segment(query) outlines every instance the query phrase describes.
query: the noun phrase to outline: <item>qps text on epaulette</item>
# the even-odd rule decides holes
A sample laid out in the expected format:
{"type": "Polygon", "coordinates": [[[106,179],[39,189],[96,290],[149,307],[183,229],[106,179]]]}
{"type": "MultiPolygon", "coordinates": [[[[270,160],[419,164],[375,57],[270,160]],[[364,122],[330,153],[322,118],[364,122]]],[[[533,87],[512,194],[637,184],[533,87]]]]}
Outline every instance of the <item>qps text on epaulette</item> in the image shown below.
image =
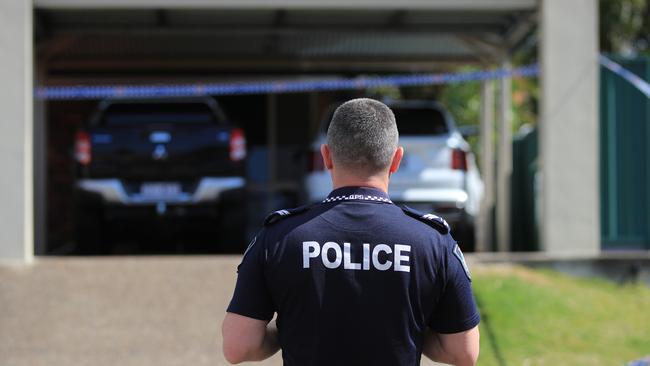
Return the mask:
{"type": "Polygon", "coordinates": [[[428,225],[434,228],[442,234],[444,235],[450,233],[450,227],[448,223],[442,218],[436,215],[432,214],[425,214],[411,208],[405,205],[400,206],[407,215],[427,224],[428,225]]]}
{"type": "Polygon", "coordinates": [[[283,219],[305,211],[311,206],[307,205],[305,206],[301,206],[296,208],[288,209],[283,209],[275,211],[270,214],[266,217],[264,221],[264,225],[267,226],[283,219]]]}

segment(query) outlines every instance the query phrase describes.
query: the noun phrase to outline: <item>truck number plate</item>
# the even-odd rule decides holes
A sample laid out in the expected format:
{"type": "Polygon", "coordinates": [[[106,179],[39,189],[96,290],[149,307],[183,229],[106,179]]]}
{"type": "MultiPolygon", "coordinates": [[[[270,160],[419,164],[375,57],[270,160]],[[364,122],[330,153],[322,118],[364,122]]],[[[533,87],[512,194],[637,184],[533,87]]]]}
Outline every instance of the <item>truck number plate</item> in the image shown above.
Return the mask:
{"type": "Polygon", "coordinates": [[[182,193],[181,187],[180,183],[174,182],[155,182],[153,183],[142,183],[141,188],[141,194],[148,197],[168,197],[175,196],[182,193]]]}

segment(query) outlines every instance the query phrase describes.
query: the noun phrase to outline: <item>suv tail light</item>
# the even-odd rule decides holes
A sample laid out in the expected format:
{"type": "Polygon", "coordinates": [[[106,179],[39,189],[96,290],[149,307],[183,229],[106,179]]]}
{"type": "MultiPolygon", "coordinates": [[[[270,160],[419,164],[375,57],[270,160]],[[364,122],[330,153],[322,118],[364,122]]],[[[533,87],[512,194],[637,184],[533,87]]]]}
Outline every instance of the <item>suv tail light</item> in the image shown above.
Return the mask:
{"type": "Polygon", "coordinates": [[[320,152],[321,151],[312,151],[310,154],[310,159],[308,169],[309,172],[321,171],[325,170],[325,168],[322,156],[320,152]]]}
{"type": "Polygon", "coordinates": [[[244,160],[246,157],[246,141],[243,129],[236,128],[231,131],[230,137],[229,148],[229,154],[230,160],[236,162],[244,160]]]}
{"type": "Polygon", "coordinates": [[[453,149],[452,151],[452,155],[451,168],[457,170],[467,171],[467,156],[466,152],[460,149],[453,149]]]}
{"type": "Polygon", "coordinates": [[[90,164],[92,159],[92,155],[91,146],[90,135],[86,132],[80,131],[76,133],[75,144],[75,158],[78,163],[85,166],[90,164]]]}

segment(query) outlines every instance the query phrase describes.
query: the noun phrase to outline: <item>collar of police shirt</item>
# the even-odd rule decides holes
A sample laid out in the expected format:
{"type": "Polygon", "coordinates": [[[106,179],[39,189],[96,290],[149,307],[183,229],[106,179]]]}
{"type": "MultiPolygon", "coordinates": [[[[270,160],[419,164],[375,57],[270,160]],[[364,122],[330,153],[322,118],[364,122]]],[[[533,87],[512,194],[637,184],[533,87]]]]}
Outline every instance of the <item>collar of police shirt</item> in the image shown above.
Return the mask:
{"type": "Polygon", "coordinates": [[[387,193],[379,189],[368,187],[347,186],[335,189],[329,194],[327,198],[321,202],[325,203],[347,201],[367,201],[392,204],[393,203],[390,199],[387,193]]]}
{"type": "MultiPolygon", "coordinates": [[[[387,193],[377,188],[353,186],[347,186],[338,188],[332,191],[322,203],[326,203],[350,201],[364,201],[368,202],[393,204],[387,193]]],[[[431,226],[444,235],[451,231],[449,224],[442,218],[434,214],[426,213],[422,213],[409,207],[401,204],[400,207],[406,214],[431,226]]]]}

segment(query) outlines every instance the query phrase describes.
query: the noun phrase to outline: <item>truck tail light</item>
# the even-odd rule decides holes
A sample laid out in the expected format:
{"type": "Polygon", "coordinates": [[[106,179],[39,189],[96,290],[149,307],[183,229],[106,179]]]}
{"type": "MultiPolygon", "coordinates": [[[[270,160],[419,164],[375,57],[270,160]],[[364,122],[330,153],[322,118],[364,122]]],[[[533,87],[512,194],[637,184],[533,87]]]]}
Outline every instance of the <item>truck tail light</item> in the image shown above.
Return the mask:
{"type": "Polygon", "coordinates": [[[467,153],[464,151],[460,149],[453,149],[452,151],[451,168],[455,170],[458,170],[467,171],[468,166],[467,165],[467,153]]]}
{"type": "Polygon", "coordinates": [[[230,137],[229,148],[229,152],[230,160],[235,162],[244,160],[246,157],[246,141],[243,129],[236,128],[231,131],[230,137]]]}
{"type": "Polygon", "coordinates": [[[92,154],[90,136],[87,132],[80,131],[76,133],[75,144],[75,158],[78,163],[82,165],[86,166],[90,164],[92,159],[92,154]]]}
{"type": "Polygon", "coordinates": [[[309,158],[310,158],[309,162],[308,171],[310,172],[321,171],[325,170],[325,168],[322,156],[320,152],[321,151],[312,151],[310,154],[309,158]]]}

